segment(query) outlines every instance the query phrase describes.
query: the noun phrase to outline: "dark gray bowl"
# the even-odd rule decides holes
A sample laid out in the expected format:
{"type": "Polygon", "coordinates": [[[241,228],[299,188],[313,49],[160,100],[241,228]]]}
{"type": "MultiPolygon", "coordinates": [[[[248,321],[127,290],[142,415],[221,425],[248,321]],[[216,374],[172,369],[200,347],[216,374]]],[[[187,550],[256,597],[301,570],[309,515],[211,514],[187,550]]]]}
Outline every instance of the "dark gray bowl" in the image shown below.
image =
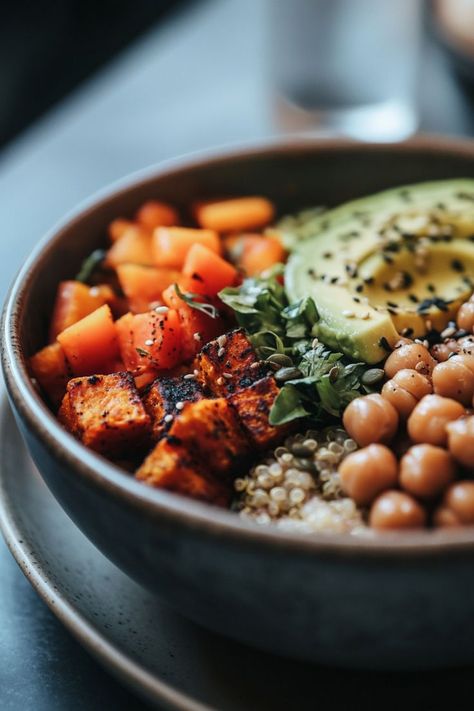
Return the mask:
{"type": "Polygon", "coordinates": [[[106,224],[115,216],[131,213],[144,199],[157,196],[184,207],[196,198],[224,194],[260,193],[270,196],[283,212],[314,204],[332,204],[392,186],[431,179],[474,177],[474,143],[448,142],[438,139],[421,139],[392,146],[356,144],[344,141],[293,140],[171,163],[138,175],[97,196],[52,231],[38,246],[16,279],[5,307],[2,351],[4,372],[11,402],[28,447],[44,479],[72,519],[112,561],[188,617],[220,633],[281,654],[335,665],[380,668],[415,668],[474,663],[474,529],[375,536],[361,540],[339,535],[299,536],[242,522],[236,515],[162,491],[152,490],[84,447],[63,430],[33,389],[26,371],[25,358],[43,344],[57,281],[74,275],[82,258],[102,242],[106,224]]]}

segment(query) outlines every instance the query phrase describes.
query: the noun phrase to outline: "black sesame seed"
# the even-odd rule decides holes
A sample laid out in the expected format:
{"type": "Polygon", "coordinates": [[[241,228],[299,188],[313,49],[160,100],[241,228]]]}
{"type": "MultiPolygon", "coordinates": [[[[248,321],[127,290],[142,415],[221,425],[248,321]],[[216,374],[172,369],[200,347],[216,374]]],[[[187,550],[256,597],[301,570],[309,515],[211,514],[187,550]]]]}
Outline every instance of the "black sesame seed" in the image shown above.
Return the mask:
{"type": "Polygon", "coordinates": [[[355,287],[355,291],[358,293],[361,293],[363,291],[364,287],[364,285],[362,284],[360,284],[355,287]]]}
{"type": "Polygon", "coordinates": [[[414,294],[409,294],[408,296],[409,300],[413,303],[418,303],[419,301],[418,297],[414,294]]]}
{"type": "Polygon", "coordinates": [[[372,277],[368,277],[364,279],[364,283],[367,285],[370,285],[374,283],[374,278],[372,277]]]}
{"type": "Polygon", "coordinates": [[[436,289],[434,285],[430,283],[425,286],[430,293],[435,293],[436,289]]]}
{"type": "Polygon", "coordinates": [[[452,269],[457,272],[464,272],[465,268],[463,264],[460,260],[456,259],[452,260],[451,265],[452,269]]]}
{"type": "Polygon", "coordinates": [[[329,259],[333,256],[331,252],[326,252],[322,255],[324,259],[329,259]]]}

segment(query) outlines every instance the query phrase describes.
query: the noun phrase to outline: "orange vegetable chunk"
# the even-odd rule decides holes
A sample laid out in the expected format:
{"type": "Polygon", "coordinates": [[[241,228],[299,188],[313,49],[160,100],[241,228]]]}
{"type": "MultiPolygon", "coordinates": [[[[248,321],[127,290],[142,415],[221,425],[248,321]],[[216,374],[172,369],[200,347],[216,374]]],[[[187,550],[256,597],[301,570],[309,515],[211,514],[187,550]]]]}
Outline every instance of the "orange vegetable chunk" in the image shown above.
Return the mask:
{"type": "Polygon", "coordinates": [[[135,313],[142,313],[149,310],[155,305],[162,302],[161,295],[164,289],[177,281],[180,275],[179,271],[167,268],[147,267],[136,264],[122,264],[117,267],[117,273],[121,288],[128,300],[130,310],[135,313]]]}
{"type": "MultiPolygon", "coordinates": [[[[182,358],[184,361],[192,358],[200,349],[203,345],[225,331],[226,323],[220,316],[214,318],[190,306],[177,295],[174,284],[172,285],[163,292],[162,296],[164,303],[170,307],[178,310],[180,320],[182,329],[182,358]]],[[[187,289],[182,289],[183,294],[187,289]]]]}
{"type": "Polygon", "coordinates": [[[165,313],[159,313],[152,311],[139,314],[127,314],[115,323],[121,355],[127,369],[136,372],[167,369],[176,366],[182,359],[182,338],[180,318],[175,310],[170,309],[165,313]]]}
{"type": "Polygon", "coordinates": [[[179,217],[177,211],[169,204],[155,200],[151,200],[144,203],[138,210],[135,217],[136,221],[150,231],[157,227],[164,226],[173,226],[179,224],[179,217]]]}
{"type": "Polygon", "coordinates": [[[194,244],[200,244],[207,247],[214,252],[219,254],[221,250],[219,236],[214,230],[204,230],[180,227],[159,227],[153,232],[152,245],[154,263],[158,266],[169,267],[181,269],[184,263],[188,252],[194,244]]]}
{"type": "Polygon", "coordinates": [[[108,229],[108,235],[111,242],[115,242],[127,232],[130,227],[136,227],[135,223],[131,221],[124,218],[116,218],[109,224],[108,229]]]}
{"type": "Polygon", "coordinates": [[[248,230],[262,228],[272,221],[274,214],[273,204],[267,198],[254,196],[256,197],[246,197],[236,198],[196,204],[195,211],[196,220],[201,227],[215,230],[219,232],[227,232],[248,230]]]}
{"type": "Polygon", "coordinates": [[[47,346],[39,351],[29,359],[29,365],[33,375],[36,379],[53,406],[59,406],[66,390],[68,380],[70,376],[67,362],[62,348],[60,344],[57,342],[47,346]]]}
{"type": "Polygon", "coordinates": [[[269,235],[267,236],[255,234],[255,235],[248,234],[228,238],[227,242],[229,249],[229,253],[239,268],[243,270],[247,276],[254,276],[258,275],[275,264],[284,261],[286,257],[286,253],[281,243],[277,237],[269,235]]]}
{"type": "Polygon", "coordinates": [[[115,268],[120,264],[129,263],[153,266],[153,262],[151,244],[151,235],[149,231],[138,225],[133,225],[126,230],[114,243],[109,249],[107,253],[105,262],[108,267],[115,268]]]}
{"type": "Polygon", "coordinates": [[[57,335],[101,306],[107,303],[112,304],[115,299],[114,293],[110,286],[106,285],[93,286],[91,287],[79,281],[70,280],[61,282],[58,287],[51,323],[50,334],[50,341],[52,342],[56,339],[57,335]]]}
{"type": "Polygon", "coordinates": [[[123,455],[136,454],[136,451],[147,445],[150,433],[150,419],[144,408],[130,372],[118,372],[106,375],[92,375],[87,377],[75,378],[69,381],[66,393],[58,415],[62,424],[88,447],[105,455],[116,457],[123,455]]]}
{"type": "Polygon", "coordinates": [[[238,277],[238,273],[234,266],[206,247],[200,244],[194,244],[188,252],[183,268],[183,275],[203,282],[205,286],[205,292],[210,295],[217,295],[220,290],[235,283],[238,277]]]}
{"type": "Polygon", "coordinates": [[[104,305],[60,333],[57,338],[62,347],[73,374],[78,375],[90,375],[98,373],[108,373],[112,372],[119,356],[118,339],[110,308],[108,305],[104,305]]]}

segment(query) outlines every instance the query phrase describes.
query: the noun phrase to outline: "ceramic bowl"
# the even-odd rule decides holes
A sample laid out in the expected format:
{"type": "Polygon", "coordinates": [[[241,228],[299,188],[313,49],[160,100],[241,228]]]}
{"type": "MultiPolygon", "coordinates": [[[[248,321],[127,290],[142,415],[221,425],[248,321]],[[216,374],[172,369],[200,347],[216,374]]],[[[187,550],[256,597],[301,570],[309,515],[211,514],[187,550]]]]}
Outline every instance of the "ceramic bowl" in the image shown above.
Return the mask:
{"type": "Polygon", "coordinates": [[[103,242],[107,223],[116,216],[130,214],[145,200],[156,196],[185,208],[193,199],[218,195],[263,194],[269,196],[283,213],[316,204],[331,205],[389,187],[427,180],[474,176],[474,143],[427,138],[391,145],[367,145],[338,140],[288,140],[176,161],[142,172],[97,195],[61,223],[41,241],[19,273],[9,295],[4,312],[2,354],[5,379],[15,415],[38,470],[62,506],[85,534],[117,565],[187,617],[219,633],[282,655],[347,667],[414,668],[474,663],[474,529],[373,535],[367,539],[338,535],[297,535],[244,522],[237,515],[163,491],[151,489],[85,447],[64,431],[33,388],[26,370],[26,358],[44,344],[57,281],[73,277],[82,259],[103,242]]]}

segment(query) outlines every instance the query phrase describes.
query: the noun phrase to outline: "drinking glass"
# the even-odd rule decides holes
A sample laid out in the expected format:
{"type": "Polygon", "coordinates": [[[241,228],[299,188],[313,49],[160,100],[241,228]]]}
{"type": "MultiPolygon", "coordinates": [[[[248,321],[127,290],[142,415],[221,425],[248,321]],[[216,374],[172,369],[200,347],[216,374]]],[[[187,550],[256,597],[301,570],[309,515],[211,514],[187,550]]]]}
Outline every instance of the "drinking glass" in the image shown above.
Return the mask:
{"type": "Polygon", "coordinates": [[[418,121],[416,99],[417,71],[422,21],[422,0],[268,0],[269,40],[269,66],[271,83],[276,94],[277,120],[284,129],[327,128],[362,140],[387,141],[403,139],[416,130],[418,121]]]}

